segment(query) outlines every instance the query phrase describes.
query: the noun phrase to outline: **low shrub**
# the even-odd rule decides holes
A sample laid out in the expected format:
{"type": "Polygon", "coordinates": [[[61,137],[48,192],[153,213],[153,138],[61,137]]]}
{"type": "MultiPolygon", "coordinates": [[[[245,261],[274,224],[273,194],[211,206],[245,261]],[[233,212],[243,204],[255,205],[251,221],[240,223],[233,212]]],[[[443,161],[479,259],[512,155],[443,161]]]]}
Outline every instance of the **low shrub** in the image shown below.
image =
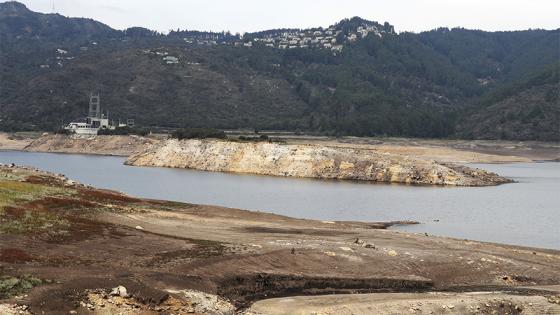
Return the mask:
{"type": "Polygon", "coordinates": [[[227,137],[224,131],[216,129],[210,128],[183,128],[174,131],[171,133],[171,137],[181,140],[184,139],[202,139],[209,138],[222,139],[226,139],[227,137]]]}
{"type": "Polygon", "coordinates": [[[98,131],[98,135],[136,135],[145,136],[149,134],[149,130],[144,128],[140,128],[132,127],[124,126],[126,127],[118,127],[112,130],[110,129],[101,129],[98,131]]]}

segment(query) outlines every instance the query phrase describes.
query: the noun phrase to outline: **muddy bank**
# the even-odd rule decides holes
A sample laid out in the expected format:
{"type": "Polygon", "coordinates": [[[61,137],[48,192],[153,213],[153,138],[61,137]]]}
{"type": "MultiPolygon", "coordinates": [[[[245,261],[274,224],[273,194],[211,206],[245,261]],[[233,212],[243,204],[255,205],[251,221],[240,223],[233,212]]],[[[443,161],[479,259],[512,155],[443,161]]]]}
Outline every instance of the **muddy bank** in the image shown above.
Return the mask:
{"type": "Polygon", "coordinates": [[[160,141],[152,138],[136,136],[78,136],[56,135],[44,135],[39,138],[33,139],[20,150],[24,151],[39,152],[68,153],[128,156],[143,149],[145,147],[160,141]]]}
{"type": "Polygon", "coordinates": [[[209,171],[245,173],[265,175],[312,178],[353,180],[416,184],[467,186],[487,186],[510,182],[510,180],[486,171],[464,167],[379,151],[375,149],[336,147],[317,145],[300,145],[259,142],[242,142],[211,140],[166,140],[152,146],[141,152],[131,155],[126,163],[130,165],[186,168],[209,171]]]}
{"type": "MultiPolygon", "coordinates": [[[[338,293],[409,292],[465,292],[487,288],[492,291],[511,291],[529,298],[530,303],[550,303],[553,307],[555,293],[517,291],[522,288],[560,284],[560,252],[556,251],[477,242],[386,230],[385,224],[361,222],[334,222],[297,219],[267,213],[136,198],[115,192],[84,186],[62,176],[23,168],[2,166],[0,172],[0,277],[1,285],[0,310],[33,313],[68,314],[72,311],[81,314],[176,314],[185,313],[212,314],[232,314],[256,303],[256,310],[269,309],[282,310],[281,304],[259,304],[265,298],[338,293]],[[531,301],[533,295],[541,298],[531,301]]],[[[349,306],[354,302],[338,299],[337,308],[349,306]]],[[[484,304],[487,300],[472,296],[476,301],[484,304]]],[[[527,303],[515,302],[514,306],[526,307],[527,303]]]]}

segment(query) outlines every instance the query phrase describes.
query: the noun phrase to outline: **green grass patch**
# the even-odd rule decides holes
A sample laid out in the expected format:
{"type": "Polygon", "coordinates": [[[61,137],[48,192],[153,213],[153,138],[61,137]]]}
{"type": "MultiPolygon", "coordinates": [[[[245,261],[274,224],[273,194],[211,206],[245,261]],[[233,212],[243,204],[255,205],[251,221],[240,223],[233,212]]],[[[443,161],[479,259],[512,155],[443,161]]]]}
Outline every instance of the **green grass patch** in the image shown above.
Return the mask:
{"type": "MultiPolygon", "coordinates": [[[[57,213],[52,213],[45,211],[38,211],[30,205],[28,210],[25,207],[25,203],[51,196],[64,196],[74,194],[74,190],[61,187],[54,187],[42,184],[23,182],[11,179],[0,179],[0,233],[22,233],[60,230],[69,226],[69,222],[57,213]]],[[[2,175],[18,176],[19,172],[2,172],[2,175]]]]}
{"type": "Polygon", "coordinates": [[[19,169],[0,169],[0,180],[9,180],[16,181],[25,179],[29,174],[23,170],[19,169]]]}
{"type": "Polygon", "coordinates": [[[0,180],[0,208],[11,205],[14,205],[20,202],[30,201],[42,198],[47,196],[60,195],[69,195],[73,194],[73,190],[60,187],[53,187],[45,185],[22,182],[11,180],[0,180]]]}
{"type": "Polygon", "coordinates": [[[42,280],[29,275],[25,275],[17,277],[5,276],[0,276],[0,299],[6,299],[15,296],[20,295],[25,293],[34,287],[46,283],[42,280]]]}
{"type": "Polygon", "coordinates": [[[34,232],[50,232],[48,231],[58,232],[67,228],[70,226],[70,222],[58,214],[48,213],[50,212],[24,211],[21,216],[6,216],[0,217],[0,234],[6,233],[10,234],[14,234],[34,232]]]}

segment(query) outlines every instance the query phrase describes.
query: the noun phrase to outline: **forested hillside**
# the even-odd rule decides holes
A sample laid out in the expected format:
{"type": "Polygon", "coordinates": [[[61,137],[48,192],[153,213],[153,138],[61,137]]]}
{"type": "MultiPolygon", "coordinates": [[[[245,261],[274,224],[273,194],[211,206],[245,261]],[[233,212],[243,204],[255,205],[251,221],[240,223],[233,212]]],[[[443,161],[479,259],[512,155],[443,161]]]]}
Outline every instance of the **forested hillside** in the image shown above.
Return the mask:
{"type": "Polygon", "coordinates": [[[470,138],[524,140],[539,139],[539,140],[558,141],[558,133],[560,129],[560,63],[556,63],[543,71],[532,76],[524,81],[512,83],[496,89],[485,95],[483,99],[470,108],[466,108],[465,117],[457,128],[457,136],[464,138],[470,138]]]}
{"type": "Polygon", "coordinates": [[[560,140],[558,87],[560,30],[534,30],[510,32],[490,32],[444,28],[422,33],[395,33],[392,26],[356,18],[344,20],[326,29],[294,30],[272,30],[243,35],[179,30],[163,35],[140,27],[119,31],[92,20],[68,18],[59,15],[34,13],[17,2],[0,3],[0,128],[4,130],[52,129],[86,114],[89,92],[101,93],[102,107],[115,119],[132,118],[144,126],[279,129],[331,135],[375,135],[560,140]],[[283,42],[285,36],[300,36],[301,41],[287,39],[283,42]]]}

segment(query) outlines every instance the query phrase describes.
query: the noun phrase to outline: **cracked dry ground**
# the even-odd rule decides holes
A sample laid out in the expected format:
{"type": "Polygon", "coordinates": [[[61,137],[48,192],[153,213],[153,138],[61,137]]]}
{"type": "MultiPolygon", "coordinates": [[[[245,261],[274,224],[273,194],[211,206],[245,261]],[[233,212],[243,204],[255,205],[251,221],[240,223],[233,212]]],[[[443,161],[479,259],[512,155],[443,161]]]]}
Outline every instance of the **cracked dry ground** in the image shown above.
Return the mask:
{"type": "Polygon", "coordinates": [[[293,306],[316,304],[316,309],[307,309],[307,314],[326,307],[323,313],[344,314],[340,307],[359,305],[357,313],[377,310],[383,312],[422,312],[415,302],[435,303],[437,311],[451,313],[461,309],[457,293],[491,291],[499,292],[488,302],[476,294],[460,299],[480,304],[478,309],[469,304],[465,309],[483,313],[533,313],[558,311],[558,290],[551,286],[560,284],[560,252],[477,242],[384,230],[387,224],[351,222],[326,222],[295,219],[271,214],[218,207],[133,198],[119,193],[83,186],[61,176],[28,169],[2,166],[0,173],[0,310],[36,314],[114,314],[171,314],[194,313],[224,314],[238,312],[253,314],[281,313],[287,300],[269,298],[295,298],[287,301],[293,306]],[[376,299],[347,293],[384,293],[383,303],[393,303],[390,308],[368,308],[376,299]],[[110,296],[109,291],[120,285],[126,287],[130,296],[110,296]],[[339,294],[325,301],[305,299],[324,294],[339,294]],[[436,296],[417,296],[413,294],[441,294],[436,296]],[[450,303],[458,304],[457,308],[448,308],[450,303]],[[453,296],[451,300],[440,297],[453,296]]]}

